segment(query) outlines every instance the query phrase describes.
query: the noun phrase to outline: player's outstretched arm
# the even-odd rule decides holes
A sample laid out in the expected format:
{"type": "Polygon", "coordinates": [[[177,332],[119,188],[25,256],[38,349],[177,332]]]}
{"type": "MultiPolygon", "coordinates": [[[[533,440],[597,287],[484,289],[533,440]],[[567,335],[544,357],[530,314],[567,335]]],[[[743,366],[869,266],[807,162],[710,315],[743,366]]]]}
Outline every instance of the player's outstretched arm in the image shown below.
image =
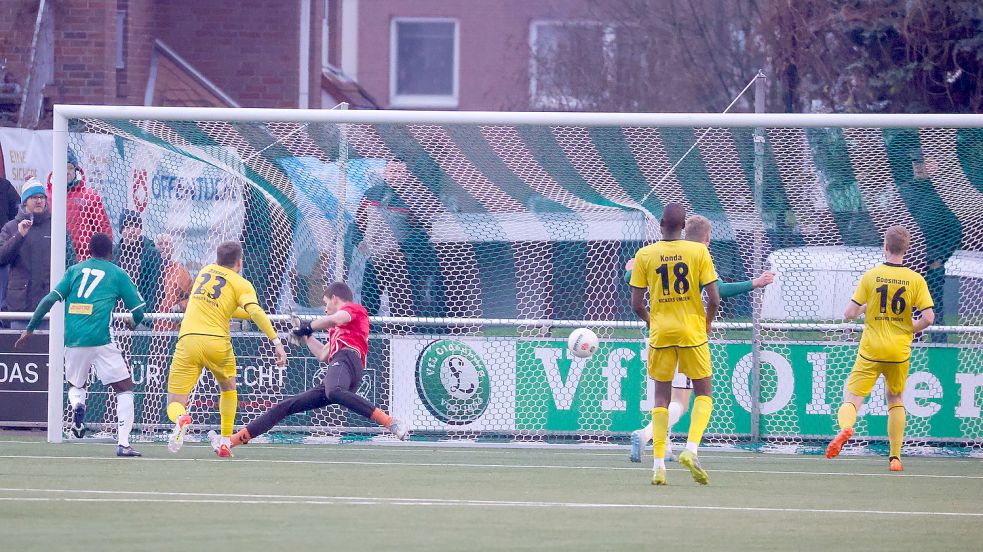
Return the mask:
{"type": "Polygon", "coordinates": [[[60,301],[61,297],[57,291],[52,291],[43,298],[36,308],[25,330],[15,343],[14,347],[19,348],[23,347],[36,328],[40,325],[44,317],[56,303],[60,301]]]}
{"type": "Polygon", "coordinates": [[[270,339],[274,346],[277,366],[285,366],[287,361],[286,353],[281,340],[276,333],[265,311],[257,304],[257,303],[251,302],[246,304],[243,308],[249,315],[250,320],[270,339]]]}

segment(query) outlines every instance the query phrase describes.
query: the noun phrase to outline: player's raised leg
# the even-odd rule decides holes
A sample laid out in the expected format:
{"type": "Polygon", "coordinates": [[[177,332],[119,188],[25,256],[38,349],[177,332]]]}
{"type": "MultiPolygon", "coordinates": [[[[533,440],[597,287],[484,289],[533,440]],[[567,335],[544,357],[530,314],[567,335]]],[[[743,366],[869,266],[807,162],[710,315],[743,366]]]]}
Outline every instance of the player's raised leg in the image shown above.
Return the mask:
{"type": "Polygon", "coordinates": [[[844,400],[837,412],[837,419],[840,429],[838,433],[827,446],[826,457],[832,459],[839,455],[844,445],[853,437],[857,414],[871,391],[879,374],[874,363],[866,360],[858,356],[849,376],[844,391],[844,400]]]}
{"type": "Polygon", "coordinates": [[[187,406],[190,394],[198,380],[203,362],[201,336],[191,335],[179,339],[177,344],[168,375],[167,387],[168,391],[166,411],[169,419],[175,424],[168,439],[167,447],[170,452],[175,453],[183,446],[186,433],[192,422],[192,418],[187,411],[187,406]]]}

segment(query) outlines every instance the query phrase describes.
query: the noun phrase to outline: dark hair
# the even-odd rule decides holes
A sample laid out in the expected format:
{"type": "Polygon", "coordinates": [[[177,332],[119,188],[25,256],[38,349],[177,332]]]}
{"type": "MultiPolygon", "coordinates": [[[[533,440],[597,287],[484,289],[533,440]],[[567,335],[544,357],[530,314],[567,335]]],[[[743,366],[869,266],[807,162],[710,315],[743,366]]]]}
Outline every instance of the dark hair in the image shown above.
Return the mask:
{"type": "Polygon", "coordinates": [[[353,302],[353,293],[351,288],[344,282],[333,282],[325,289],[325,296],[328,298],[337,297],[343,301],[348,302],[353,302]]]}
{"type": "Polygon", "coordinates": [[[217,264],[232,269],[242,256],[242,247],[240,243],[236,241],[227,241],[220,244],[217,249],[217,264]]]}
{"type": "Polygon", "coordinates": [[[95,233],[92,237],[89,243],[89,253],[92,258],[107,259],[112,258],[113,248],[113,243],[111,238],[105,233],[95,233]]]}

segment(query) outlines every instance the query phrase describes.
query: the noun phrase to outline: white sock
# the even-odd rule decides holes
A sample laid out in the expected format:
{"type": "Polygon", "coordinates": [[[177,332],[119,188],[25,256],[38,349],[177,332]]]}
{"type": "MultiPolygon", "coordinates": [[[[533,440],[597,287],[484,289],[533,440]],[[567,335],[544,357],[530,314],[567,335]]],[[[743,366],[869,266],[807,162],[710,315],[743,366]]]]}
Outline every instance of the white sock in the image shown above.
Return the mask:
{"type": "Polygon", "coordinates": [[[682,404],[677,402],[671,402],[667,408],[668,412],[668,428],[670,432],[672,428],[681,418],[683,414],[684,408],[682,404]]]}
{"type": "Polygon", "coordinates": [[[641,442],[643,447],[647,447],[653,439],[654,432],[653,431],[653,424],[650,422],[646,427],[641,430],[641,442]]]}
{"type": "Polygon", "coordinates": [[[87,392],[84,388],[80,388],[70,385],[68,392],[68,397],[70,405],[74,408],[80,404],[84,405],[87,396],[87,392]]]}
{"type": "Polygon", "coordinates": [[[221,437],[220,442],[220,446],[225,445],[231,448],[231,437],[221,437]]]}
{"type": "Polygon", "coordinates": [[[687,441],[686,446],[686,450],[687,450],[695,454],[696,454],[698,449],[699,443],[692,441],[687,441]]]}
{"type": "Polygon", "coordinates": [[[659,468],[665,468],[665,462],[664,457],[655,457],[654,460],[653,466],[653,470],[655,470],[659,468]]]}
{"type": "Polygon", "coordinates": [[[681,419],[683,412],[683,404],[676,402],[670,402],[668,409],[668,415],[667,438],[666,442],[667,444],[666,453],[671,455],[671,441],[672,427],[681,419]]]}
{"type": "Polygon", "coordinates": [[[125,447],[130,447],[129,437],[134,423],[134,395],[132,391],[116,392],[118,425],[118,444],[125,447]]]}

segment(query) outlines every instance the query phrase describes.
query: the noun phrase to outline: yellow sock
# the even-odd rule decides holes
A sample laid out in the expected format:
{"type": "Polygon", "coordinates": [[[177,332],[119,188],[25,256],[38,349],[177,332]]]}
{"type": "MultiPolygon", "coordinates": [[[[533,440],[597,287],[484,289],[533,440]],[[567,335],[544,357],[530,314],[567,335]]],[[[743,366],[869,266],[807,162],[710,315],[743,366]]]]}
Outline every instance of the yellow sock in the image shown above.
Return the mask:
{"type": "Polygon", "coordinates": [[[657,407],[652,410],[653,438],[653,458],[660,459],[664,458],[668,426],[668,410],[664,407],[657,407]]]}
{"type": "Polygon", "coordinates": [[[903,405],[896,405],[889,408],[888,419],[888,432],[890,447],[890,452],[889,456],[900,457],[903,438],[906,421],[906,411],[903,405]]]}
{"type": "Polygon", "coordinates": [[[168,418],[173,422],[176,423],[179,417],[187,413],[186,407],[182,404],[178,402],[172,402],[168,404],[167,409],[168,418]]]}
{"type": "Polygon", "coordinates": [[[841,429],[852,428],[855,424],[857,416],[857,407],[851,402],[844,402],[839,408],[837,416],[839,425],[841,429]]]}
{"type": "Polygon", "coordinates": [[[231,437],[233,433],[234,424],[237,407],[237,390],[221,391],[219,402],[220,421],[221,437],[231,437]]]}
{"type": "Polygon", "coordinates": [[[691,422],[688,437],[688,442],[699,444],[708,425],[712,411],[712,400],[710,396],[706,395],[700,395],[695,398],[691,416],[691,422]]]}

